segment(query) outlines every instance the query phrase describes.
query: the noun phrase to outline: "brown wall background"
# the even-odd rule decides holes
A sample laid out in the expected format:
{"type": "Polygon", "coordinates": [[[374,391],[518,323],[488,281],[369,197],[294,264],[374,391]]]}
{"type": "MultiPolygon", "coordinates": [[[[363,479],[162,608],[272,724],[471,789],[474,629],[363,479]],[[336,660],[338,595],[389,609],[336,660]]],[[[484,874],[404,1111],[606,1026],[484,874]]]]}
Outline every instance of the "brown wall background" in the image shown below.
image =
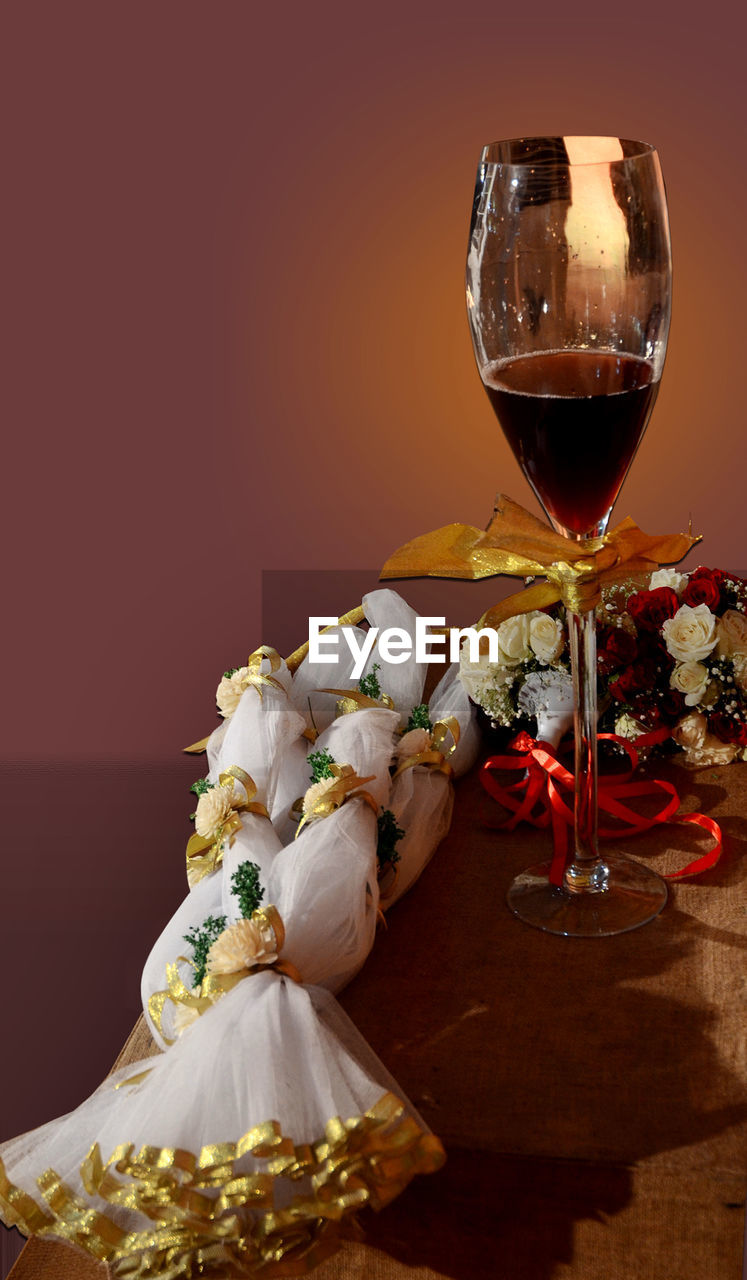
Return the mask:
{"type": "MultiPolygon", "coordinates": [[[[220,674],[261,642],[261,571],[347,569],[379,565],[399,542],[453,518],[484,524],[498,488],[533,507],[533,499],[498,431],[476,374],[465,317],[463,267],[474,174],[481,145],[492,138],[545,132],[612,133],[650,139],[660,150],[669,196],[677,281],[670,352],[656,412],[616,510],[655,533],[694,525],[707,539],[690,561],[743,569],[744,207],[743,20],[714,11],[692,23],[675,4],[605,18],[591,2],[560,9],[543,0],[525,18],[496,3],[376,5],[162,1],[30,3],[4,7],[0,20],[3,145],[3,583],[2,740],[5,825],[2,951],[12,965],[23,955],[24,982],[8,1005],[23,1031],[14,1063],[2,1065],[9,1134],[74,1103],[105,1071],[137,1009],[137,981],[146,948],[182,892],[188,784],[199,770],[178,752],[214,724],[213,692],[220,674]],[[51,1038],[61,1054],[55,1068],[38,1063],[51,1038]]],[[[300,642],[306,630],[306,610],[295,618],[300,642]]]]}

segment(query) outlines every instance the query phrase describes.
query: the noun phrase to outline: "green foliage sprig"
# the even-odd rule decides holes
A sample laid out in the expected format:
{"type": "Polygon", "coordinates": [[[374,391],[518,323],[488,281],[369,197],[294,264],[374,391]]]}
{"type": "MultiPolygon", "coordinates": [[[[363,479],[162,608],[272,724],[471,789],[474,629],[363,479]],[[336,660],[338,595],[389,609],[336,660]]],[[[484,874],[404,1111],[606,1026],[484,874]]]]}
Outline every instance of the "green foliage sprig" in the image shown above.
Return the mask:
{"type": "Polygon", "coordinates": [[[259,883],[259,865],[247,860],[239,865],[231,878],[231,891],[238,900],[242,916],[248,920],[259,906],[264,896],[264,890],[259,883]]]}
{"type": "MultiPolygon", "coordinates": [[[[192,987],[199,987],[206,975],[208,954],[213,944],[227,927],[227,916],[207,916],[201,927],[197,927],[184,936],[184,940],[192,947],[193,955],[192,961],[194,968],[192,987]]],[[[259,906],[264,895],[264,890],[259,883],[259,865],[247,860],[239,864],[231,879],[231,890],[238,900],[242,916],[248,919],[259,906]]]]}
{"type": "Polygon", "coordinates": [[[310,753],[307,759],[312,771],[311,774],[311,782],[315,783],[325,778],[333,776],[331,765],[336,763],[333,756],[325,749],[318,750],[320,751],[310,753]]]}
{"type": "Polygon", "coordinates": [[[375,663],[370,673],[361,677],[358,687],[360,692],[373,699],[380,700],[382,691],[376,673],[380,668],[380,664],[375,663]]]}
{"type": "Polygon", "coordinates": [[[241,669],[239,667],[235,667],[224,671],[223,676],[224,679],[229,679],[241,669]]]}
{"type": "Polygon", "coordinates": [[[405,732],[420,728],[430,732],[434,728],[429,716],[429,709],[427,704],[422,703],[412,708],[406,727],[405,732]]]}
{"type": "Polygon", "coordinates": [[[395,845],[405,836],[405,831],[398,826],[394,813],[390,809],[383,809],[377,820],[378,831],[377,852],[377,859],[380,870],[387,865],[396,865],[400,860],[400,855],[397,851],[395,845]]]}
{"type": "Polygon", "coordinates": [[[199,797],[211,789],[215,789],[215,784],[210,782],[204,778],[200,778],[193,783],[189,789],[193,793],[199,797]]]}
{"type": "Polygon", "coordinates": [[[192,947],[194,971],[192,987],[199,987],[206,975],[207,956],[212,945],[215,941],[226,928],[227,919],[224,915],[216,917],[208,916],[202,924],[184,936],[184,940],[192,947]]]}
{"type": "MultiPolygon", "coordinates": [[[[204,778],[200,778],[193,783],[189,790],[199,797],[208,791],[215,788],[215,784],[210,782],[204,778]]],[[[195,819],[195,812],[189,815],[190,821],[195,819]]]]}

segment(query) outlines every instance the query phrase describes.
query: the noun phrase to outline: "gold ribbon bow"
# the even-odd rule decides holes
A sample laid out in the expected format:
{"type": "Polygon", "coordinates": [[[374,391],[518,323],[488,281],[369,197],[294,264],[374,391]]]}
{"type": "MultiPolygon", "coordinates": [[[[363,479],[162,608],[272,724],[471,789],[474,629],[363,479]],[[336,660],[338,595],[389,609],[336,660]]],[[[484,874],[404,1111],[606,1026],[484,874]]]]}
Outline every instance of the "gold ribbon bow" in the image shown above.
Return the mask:
{"type": "MultiPolygon", "coordinates": [[[[285,693],[284,686],[272,674],[268,675],[262,673],[261,667],[264,659],[269,660],[271,673],[277,671],[282,663],[282,659],[276,650],[270,646],[262,645],[248,656],[246,665],[247,670],[240,683],[242,689],[255,688],[261,700],[263,696],[263,687],[268,686],[285,693]]],[[[198,754],[204,751],[211,735],[204,738],[184,748],[184,753],[198,754]]]]}
{"type": "Polygon", "coordinates": [[[485,613],[478,626],[494,626],[507,617],[544,608],[560,599],[574,613],[588,612],[599,602],[602,583],[630,573],[655,570],[659,565],[679,562],[701,538],[690,534],[646,535],[629,516],[602,538],[583,544],[554,532],[549,526],[503,494],[498,496],[492,518],[485,532],[464,524],[452,524],[420,536],[400,548],[386,561],[381,578],[432,576],[475,580],[500,574],[523,577],[541,575],[548,579],[510,597],[485,613]]]}
{"type": "Polygon", "coordinates": [[[241,811],[250,812],[269,819],[269,815],[264,805],[254,800],[257,788],[251,776],[238,766],[231,766],[219,775],[219,786],[232,790],[234,781],[238,781],[244,788],[247,799],[232,803],[233,811],[213,838],[203,837],[196,833],[191,836],[186,848],[187,879],[191,888],[207,875],[212,874],[222,862],[224,841],[229,838],[229,848],[234,842],[236,833],[242,825],[239,815],[241,811]]]}
{"type": "Polygon", "coordinates": [[[433,725],[430,747],[422,751],[407,757],[400,761],[393,775],[393,780],[407,769],[422,765],[450,777],[454,772],[447,758],[456,750],[460,735],[460,727],[456,717],[448,716],[433,725]],[[445,743],[450,736],[452,741],[447,750],[445,743]]]}
{"type": "MultiPolygon", "coordinates": [[[[181,1007],[195,1010],[198,1016],[202,1016],[213,1004],[246,977],[271,969],[301,983],[301,975],[290,961],[280,959],[278,953],[282,950],[285,940],[285,928],[281,917],[275,906],[270,904],[253,912],[250,920],[259,926],[263,944],[269,954],[276,954],[271,963],[259,963],[225,974],[207,974],[197,989],[187,987],[179,974],[179,962],[190,963],[185,957],[179,957],[178,961],[166,966],[167,987],[153,993],[148,1002],[149,1013],[163,1040],[168,1044],[175,1043],[163,1031],[162,1022],[163,1010],[167,1001],[181,1007]]],[[[141,1077],[134,1077],[124,1083],[133,1083],[141,1077]]]]}
{"type": "MultiPolygon", "coordinates": [[[[347,798],[352,795],[362,798],[378,817],[378,805],[369,792],[360,789],[365,783],[374,779],[375,775],[360,778],[350,764],[340,765],[334,763],[329,766],[335,783],[323,792],[307,812],[303,812],[294,838],[298,837],[305,824],[315,819],[327,817],[340,808],[347,798]]],[[[293,804],[292,812],[297,812],[302,809],[304,798],[302,797],[293,804]]]]}

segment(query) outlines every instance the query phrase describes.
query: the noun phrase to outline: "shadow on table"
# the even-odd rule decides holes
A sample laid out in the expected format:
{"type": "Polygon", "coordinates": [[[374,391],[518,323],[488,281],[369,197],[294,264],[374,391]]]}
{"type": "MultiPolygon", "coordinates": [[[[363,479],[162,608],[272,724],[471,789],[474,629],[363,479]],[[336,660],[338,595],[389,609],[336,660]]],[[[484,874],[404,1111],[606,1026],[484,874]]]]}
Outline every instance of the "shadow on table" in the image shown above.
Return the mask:
{"type": "Polygon", "coordinates": [[[435,1176],[415,1181],[404,1196],[378,1215],[365,1216],[366,1243],[409,1267],[426,1267],[453,1280],[533,1280],[544,1280],[554,1275],[556,1264],[573,1260],[574,1226],[581,1219],[611,1216],[628,1204],[633,1186],[630,1169],[562,1161],[544,1161],[450,1148],[446,1166],[435,1176]]]}
{"type": "MultiPolygon", "coordinates": [[[[438,1176],[415,1181],[402,1199],[368,1224],[367,1243],[411,1266],[426,1264],[454,1280],[547,1280],[558,1263],[572,1260],[575,1225],[593,1218],[614,1219],[633,1199],[636,1164],[687,1172],[744,1168],[745,1091],[728,1048],[741,1036],[736,991],[747,922],[736,886],[746,873],[741,819],[724,818],[728,844],[720,865],[697,882],[678,885],[662,915],[644,928],[608,939],[558,939],[517,922],[505,908],[505,891],[515,873],[537,860],[538,835],[528,829],[498,835],[486,828],[484,801],[474,777],[458,784],[458,820],[417,887],[392,910],[367,966],[340,998],[347,1011],[449,1151],[449,1160],[438,1176]]],[[[677,826],[631,841],[625,850],[669,871],[697,854],[698,832],[677,826]]],[[[697,784],[701,811],[723,802],[723,792],[697,784]]]]}

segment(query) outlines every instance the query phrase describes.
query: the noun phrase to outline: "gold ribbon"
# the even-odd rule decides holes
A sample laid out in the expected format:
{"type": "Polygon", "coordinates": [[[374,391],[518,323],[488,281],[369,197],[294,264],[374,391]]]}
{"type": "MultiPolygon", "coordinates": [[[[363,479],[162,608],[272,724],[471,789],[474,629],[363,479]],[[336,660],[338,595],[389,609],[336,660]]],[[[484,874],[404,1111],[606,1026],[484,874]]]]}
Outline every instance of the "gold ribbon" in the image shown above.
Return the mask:
{"type": "Polygon", "coordinates": [[[37,1179],[46,1210],[11,1182],[0,1160],[0,1217],[26,1234],[50,1235],[71,1242],[108,1266],[119,1280],[180,1280],[198,1274],[260,1274],[268,1280],[306,1273],[339,1245],[338,1223],[366,1203],[380,1209],[400,1193],[415,1174],[433,1172],[444,1163],[444,1150],[435,1135],[425,1132],[396,1096],[387,1092],[366,1113],[346,1119],[330,1117],[319,1140],[296,1145],[273,1120],[256,1125],[236,1141],[204,1145],[200,1151],[121,1143],[104,1162],[98,1143],[92,1147],[79,1169],[89,1200],[72,1191],[51,1167],[37,1179]],[[94,1205],[102,1203],[146,1218],[146,1228],[126,1230],[94,1205]],[[235,1166],[246,1156],[265,1164],[247,1174],[235,1166]],[[287,1193],[304,1178],[306,1182],[292,1199],[287,1193]]]}
{"type": "Polygon", "coordinates": [[[250,812],[269,819],[268,811],[264,805],[253,800],[258,790],[250,775],[238,766],[233,765],[219,775],[219,785],[232,791],[234,779],[242,785],[246,793],[246,800],[232,804],[233,811],[214,838],[203,837],[196,833],[191,836],[186,848],[187,879],[191,888],[207,875],[213,873],[222,862],[224,840],[228,838],[230,847],[242,825],[239,812],[250,812]]]}
{"type": "MultiPolygon", "coordinates": [[[[353,795],[362,798],[378,817],[378,805],[369,792],[359,789],[368,781],[374,780],[375,775],[360,778],[350,764],[340,765],[333,763],[330,767],[330,772],[336,781],[312,806],[308,813],[303,812],[294,838],[297,838],[305,824],[315,819],[327,817],[340,808],[347,798],[353,795]]],[[[303,797],[293,804],[292,812],[302,811],[303,797]]]]}
{"type": "Polygon", "coordinates": [[[421,536],[402,546],[388,559],[381,573],[382,578],[431,576],[474,580],[501,574],[523,577],[541,575],[548,579],[506,599],[483,615],[478,626],[494,626],[509,616],[544,608],[560,599],[572,613],[585,613],[599,602],[602,584],[628,573],[651,572],[662,564],[678,563],[701,538],[690,534],[645,535],[629,516],[602,538],[580,543],[554,532],[549,526],[503,494],[498,496],[492,518],[485,532],[464,524],[451,524],[421,536]]]}
{"type": "Polygon", "coordinates": [[[388,694],[382,693],[381,698],[378,700],[367,695],[358,690],[346,690],[331,688],[321,688],[319,692],[338,696],[338,711],[340,715],[349,714],[362,709],[381,707],[391,710],[395,710],[395,704],[388,694]]]}
{"type": "MultiPolygon", "coordinates": [[[[261,670],[263,660],[267,659],[270,664],[270,671],[273,673],[279,669],[282,663],[282,659],[276,650],[270,646],[262,645],[248,656],[246,665],[247,671],[240,681],[241,689],[255,688],[261,700],[263,696],[263,687],[268,686],[285,693],[285,687],[271,674],[266,676],[261,670]]],[[[184,753],[198,754],[204,751],[211,735],[208,736],[184,748],[184,753]]]]}
{"type": "MultiPolygon", "coordinates": [[[[277,957],[272,963],[266,964],[261,963],[226,974],[206,974],[198,989],[188,988],[182,979],[179,970],[179,962],[190,964],[186,957],[179,957],[177,961],[166,965],[167,987],[151,994],[148,1003],[149,1014],[161,1037],[167,1045],[173,1044],[174,1040],[165,1035],[162,1024],[163,1010],[167,1002],[193,1010],[201,1016],[224,995],[245,978],[256,973],[274,970],[301,984],[302,979],[298,969],[289,961],[277,957]]],[[[250,919],[259,926],[263,941],[269,953],[280,953],[285,941],[285,929],[281,916],[273,904],[254,910],[250,919]]],[[[135,1083],[140,1077],[134,1077],[121,1083],[126,1084],[135,1083]]]]}
{"type": "Polygon", "coordinates": [[[392,781],[406,770],[421,765],[442,773],[449,777],[454,773],[452,767],[448,762],[448,757],[456,750],[460,735],[460,727],[456,717],[448,716],[434,724],[431,737],[431,746],[423,751],[404,758],[398,765],[392,777],[392,781]],[[447,750],[445,744],[449,736],[453,740],[447,750]]]}

